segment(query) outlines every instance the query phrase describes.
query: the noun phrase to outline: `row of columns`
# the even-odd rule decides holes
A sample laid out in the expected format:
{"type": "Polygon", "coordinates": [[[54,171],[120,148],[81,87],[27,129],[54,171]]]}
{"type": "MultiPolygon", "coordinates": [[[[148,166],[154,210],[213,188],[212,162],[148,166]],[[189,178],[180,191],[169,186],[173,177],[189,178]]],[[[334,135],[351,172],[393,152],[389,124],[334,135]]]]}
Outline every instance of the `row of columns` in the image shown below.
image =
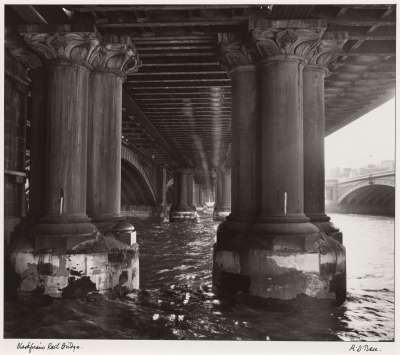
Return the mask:
{"type": "MultiPolygon", "coordinates": [[[[36,70],[32,76],[33,82],[32,98],[33,106],[32,178],[31,182],[32,200],[31,204],[33,213],[39,221],[34,230],[39,248],[57,247],[49,235],[56,234],[67,236],[72,235],[74,240],[84,239],[96,232],[96,223],[102,232],[106,222],[106,230],[112,229],[120,219],[121,177],[122,88],[123,81],[128,71],[137,70],[137,56],[131,43],[119,40],[101,43],[94,33],[28,33],[24,34],[25,41],[43,58],[43,67],[36,70]]],[[[73,246],[67,243],[68,248],[73,246]]]]}
{"type": "MultiPolygon", "coordinates": [[[[170,222],[189,220],[197,220],[197,211],[206,207],[206,202],[209,202],[213,199],[212,194],[211,187],[207,187],[205,183],[197,181],[194,176],[194,169],[184,168],[175,170],[174,175],[174,198],[170,213],[170,222]]],[[[227,189],[224,194],[224,196],[230,194],[230,177],[226,177],[227,184],[227,189]]],[[[223,206],[226,205],[221,205],[221,213],[223,206]]],[[[223,210],[226,211],[227,207],[223,210]]]]}
{"type": "Polygon", "coordinates": [[[290,299],[302,294],[323,298],[336,297],[341,303],[345,296],[345,249],[337,240],[338,232],[329,221],[324,209],[324,79],[333,50],[341,46],[342,38],[334,37],[322,39],[326,26],[321,20],[289,21],[275,21],[255,18],[250,25],[250,39],[246,42],[231,35],[220,37],[222,59],[229,68],[232,82],[232,210],[227,220],[219,226],[214,256],[214,283],[219,290],[241,290],[260,297],[290,299]]]}
{"type": "Polygon", "coordinates": [[[138,56],[129,38],[116,37],[100,39],[98,34],[91,32],[68,32],[64,26],[59,32],[32,32],[22,33],[25,42],[40,59],[41,66],[32,71],[32,103],[33,107],[32,122],[31,167],[31,223],[30,234],[34,249],[18,249],[14,251],[15,269],[22,276],[21,291],[27,291],[39,287],[40,275],[32,280],[24,279],[26,271],[31,263],[37,263],[39,275],[41,270],[40,263],[46,263],[46,273],[44,279],[44,293],[59,297],[69,284],[72,270],[83,276],[88,276],[100,292],[122,286],[130,289],[139,287],[138,260],[138,249],[134,227],[123,218],[120,212],[121,184],[122,86],[128,72],[138,70],[138,56]]]}
{"type": "Polygon", "coordinates": [[[231,211],[231,167],[224,165],[217,168],[216,181],[216,192],[214,209],[213,216],[214,220],[219,220],[224,221],[231,211]]]}

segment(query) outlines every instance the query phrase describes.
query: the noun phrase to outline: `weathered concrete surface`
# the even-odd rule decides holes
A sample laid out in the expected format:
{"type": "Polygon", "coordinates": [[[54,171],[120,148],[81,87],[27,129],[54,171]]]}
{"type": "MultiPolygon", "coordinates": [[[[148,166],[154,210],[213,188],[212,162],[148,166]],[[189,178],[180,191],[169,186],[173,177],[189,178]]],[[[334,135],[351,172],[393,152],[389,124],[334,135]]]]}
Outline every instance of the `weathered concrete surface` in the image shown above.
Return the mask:
{"type": "Polygon", "coordinates": [[[170,215],[170,222],[175,222],[189,220],[193,221],[197,220],[198,216],[197,212],[195,211],[172,211],[170,215]]]}
{"type": "MultiPolygon", "coordinates": [[[[141,205],[131,205],[127,206],[123,206],[123,210],[121,211],[121,215],[128,217],[132,217],[134,218],[146,220],[150,219],[153,220],[162,219],[160,207],[141,205]]],[[[167,205],[165,207],[167,211],[171,208],[167,205]]]]}
{"type": "Polygon", "coordinates": [[[331,237],[321,233],[317,239],[311,239],[306,236],[296,236],[292,238],[271,238],[267,240],[250,240],[243,232],[242,236],[237,234],[233,241],[228,242],[225,246],[216,244],[214,252],[214,266],[213,270],[215,287],[219,290],[241,291],[257,297],[287,300],[293,299],[301,295],[324,299],[336,299],[339,304],[344,301],[346,290],[346,281],[345,248],[331,237]]]}
{"type": "Polygon", "coordinates": [[[213,219],[216,221],[225,221],[226,219],[230,214],[230,210],[224,210],[226,211],[217,210],[219,211],[214,210],[213,213],[213,219]]]}
{"type": "Polygon", "coordinates": [[[37,252],[31,243],[22,240],[16,245],[11,255],[11,263],[21,280],[17,291],[21,293],[34,292],[41,290],[42,294],[54,297],[61,297],[66,288],[73,282],[87,276],[95,286],[96,291],[105,292],[121,285],[121,279],[125,280],[122,285],[130,290],[139,288],[139,263],[138,246],[133,236],[130,245],[125,244],[112,235],[103,236],[99,234],[92,239],[79,243],[72,248],[63,253],[56,253],[49,251],[37,252]]]}

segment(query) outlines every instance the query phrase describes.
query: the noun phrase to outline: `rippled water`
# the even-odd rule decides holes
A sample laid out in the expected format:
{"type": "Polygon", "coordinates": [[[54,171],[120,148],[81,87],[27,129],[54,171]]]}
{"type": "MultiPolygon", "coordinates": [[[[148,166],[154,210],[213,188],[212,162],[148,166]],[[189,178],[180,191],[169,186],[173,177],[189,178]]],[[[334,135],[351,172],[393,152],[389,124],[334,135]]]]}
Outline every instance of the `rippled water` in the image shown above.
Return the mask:
{"type": "Polygon", "coordinates": [[[210,215],[202,215],[198,223],[152,224],[135,221],[140,249],[140,264],[141,290],[131,294],[125,299],[99,299],[94,302],[75,300],[55,300],[51,304],[34,307],[23,304],[5,303],[5,337],[48,338],[107,338],[130,339],[200,339],[255,340],[394,340],[394,218],[340,214],[330,216],[343,232],[347,253],[348,299],[340,308],[324,304],[306,303],[299,307],[294,304],[279,307],[244,303],[239,300],[224,300],[216,298],[211,289],[212,249],[218,223],[212,221],[210,215]]]}

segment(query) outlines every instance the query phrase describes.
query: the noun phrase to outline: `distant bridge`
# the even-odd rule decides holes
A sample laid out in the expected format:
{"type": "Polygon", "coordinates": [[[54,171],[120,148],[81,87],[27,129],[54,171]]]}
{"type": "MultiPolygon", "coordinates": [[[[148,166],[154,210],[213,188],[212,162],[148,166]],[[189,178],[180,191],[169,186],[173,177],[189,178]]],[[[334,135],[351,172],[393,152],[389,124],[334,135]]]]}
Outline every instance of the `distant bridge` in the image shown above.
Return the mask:
{"type": "Polygon", "coordinates": [[[135,216],[140,215],[147,216],[153,214],[153,209],[161,203],[162,197],[162,167],[156,164],[133,147],[123,144],[121,148],[122,169],[121,173],[122,177],[121,190],[121,204],[122,212],[126,214],[135,216]]]}
{"type": "Polygon", "coordinates": [[[335,180],[327,180],[325,187],[326,206],[327,212],[361,213],[363,214],[394,215],[395,203],[395,170],[389,170],[350,178],[335,180]]]}

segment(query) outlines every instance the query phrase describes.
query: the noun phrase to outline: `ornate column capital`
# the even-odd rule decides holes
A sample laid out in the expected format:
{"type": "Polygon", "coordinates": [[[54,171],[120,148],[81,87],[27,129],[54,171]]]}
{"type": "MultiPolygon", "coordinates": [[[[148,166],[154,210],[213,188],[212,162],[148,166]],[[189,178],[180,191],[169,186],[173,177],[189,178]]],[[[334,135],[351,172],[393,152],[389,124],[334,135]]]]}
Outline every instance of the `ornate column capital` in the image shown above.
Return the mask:
{"type": "Polygon", "coordinates": [[[26,68],[35,69],[43,65],[39,57],[27,46],[22,38],[17,34],[6,30],[5,35],[5,45],[12,57],[25,66],[26,68]]]}
{"type": "Polygon", "coordinates": [[[60,30],[61,31],[53,32],[28,32],[22,33],[22,37],[31,49],[38,53],[40,57],[48,61],[62,61],[70,62],[89,67],[91,66],[95,53],[100,43],[96,33],[92,32],[67,32],[60,30]]]}
{"type": "Polygon", "coordinates": [[[329,32],[324,35],[322,39],[316,41],[308,46],[303,53],[306,59],[308,66],[314,66],[319,67],[323,69],[328,73],[328,66],[337,59],[338,55],[337,54],[342,48],[348,39],[348,35],[347,32],[329,32]]]}
{"type": "Polygon", "coordinates": [[[277,56],[282,56],[286,57],[293,56],[303,58],[309,47],[314,45],[316,41],[320,40],[326,29],[326,22],[322,20],[271,20],[254,16],[249,19],[249,28],[252,40],[258,55],[260,59],[266,58],[266,59],[277,56]]]}
{"type": "Polygon", "coordinates": [[[140,63],[137,51],[129,36],[108,36],[103,38],[101,46],[98,47],[93,56],[92,64],[96,70],[114,73],[125,78],[130,73],[136,72],[138,70],[140,63]]]}
{"type": "Polygon", "coordinates": [[[246,66],[254,64],[255,54],[254,50],[251,45],[248,39],[242,38],[237,34],[231,33],[218,33],[218,46],[219,54],[221,61],[222,65],[228,68],[228,70],[232,70],[240,66],[246,66]]]}

